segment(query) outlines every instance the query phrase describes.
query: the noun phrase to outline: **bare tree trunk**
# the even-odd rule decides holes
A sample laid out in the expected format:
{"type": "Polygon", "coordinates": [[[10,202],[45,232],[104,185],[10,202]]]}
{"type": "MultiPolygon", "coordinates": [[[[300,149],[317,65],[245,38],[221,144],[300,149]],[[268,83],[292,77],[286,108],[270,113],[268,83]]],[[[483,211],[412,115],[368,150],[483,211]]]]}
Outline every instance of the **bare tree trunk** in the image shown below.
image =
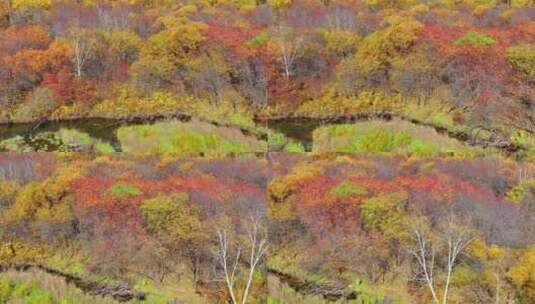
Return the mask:
{"type": "Polygon", "coordinates": [[[495,304],[499,304],[500,302],[500,278],[498,273],[495,273],[496,283],[495,300],[495,304]]]}
{"type": "Polygon", "coordinates": [[[446,304],[447,302],[448,295],[451,278],[451,275],[457,259],[460,254],[472,240],[467,234],[465,230],[457,231],[454,226],[455,226],[453,215],[450,215],[448,220],[447,227],[445,234],[445,237],[448,248],[447,267],[447,274],[442,304],[446,304]]]}
{"type": "Polygon", "coordinates": [[[426,238],[421,230],[415,229],[414,232],[417,249],[411,251],[411,253],[416,259],[418,263],[422,270],[424,277],[426,283],[435,303],[439,304],[440,302],[438,299],[437,294],[435,290],[433,273],[435,262],[435,247],[431,245],[430,252],[429,251],[426,238]]]}
{"type": "Polygon", "coordinates": [[[217,233],[219,243],[218,258],[219,262],[223,269],[225,282],[231,298],[233,304],[237,304],[238,303],[234,292],[235,278],[236,271],[238,266],[239,260],[241,253],[241,248],[237,247],[235,260],[232,263],[229,259],[228,252],[228,237],[226,231],[222,231],[218,230],[217,233]]]}
{"type": "Polygon", "coordinates": [[[73,48],[72,62],[74,66],[75,72],[75,76],[79,78],[82,77],[84,65],[91,54],[91,52],[95,42],[83,29],[79,28],[75,28],[71,30],[70,37],[73,48]]]}
{"type": "Polygon", "coordinates": [[[77,37],[74,42],[74,52],[75,70],[75,74],[78,78],[82,76],[82,70],[86,57],[86,48],[79,37],[77,37]]]}
{"type": "Polygon", "coordinates": [[[278,33],[279,38],[278,38],[277,42],[280,52],[283,69],[286,80],[290,80],[289,79],[292,73],[293,67],[294,62],[301,47],[301,39],[293,36],[290,32],[286,32],[281,26],[279,26],[278,33]]]}
{"type": "Polygon", "coordinates": [[[249,273],[243,295],[242,300],[242,304],[245,304],[246,302],[253,279],[255,269],[258,263],[265,254],[267,250],[267,237],[259,235],[259,219],[252,217],[251,220],[251,224],[248,230],[249,241],[251,247],[250,251],[249,268],[249,273]]]}
{"type": "Polygon", "coordinates": [[[217,234],[219,246],[216,256],[220,266],[223,270],[223,279],[225,283],[233,304],[246,304],[251,290],[255,270],[259,263],[266,253],[267,249],[267,235],[261,232],[260,218],[255,217],[251,217],[251,220],[247,228],[249,253],[247,277],[245,278],[245,285],[241,293],[241,302],[238,302],[236,286],[237,272],[240,262],[242,247],[239,243],[236,243],[236,252],[233,261],[229,255],[229,239],[226,230],[218,230],[217,234]]]}
{"type": "Polygon", "coordinates": [[[441,301],[436,291],[436,281],[433,273],[435,268],[436,248],[433,244],[429,244],[430,242],[423,231],[417,228],[413,230],[416,247],[409,251],[416,259],[420,268],[424,280],[433,298],[434,303],[439,304],[447,304],[452,274],[458,257],[472,240],[465,229],[460,229],[455,225],[453,216],[451,214],[446,223],[445,230],[442,235],[442,240],[445,244],[447,249],[444,289],[441,301]]]}

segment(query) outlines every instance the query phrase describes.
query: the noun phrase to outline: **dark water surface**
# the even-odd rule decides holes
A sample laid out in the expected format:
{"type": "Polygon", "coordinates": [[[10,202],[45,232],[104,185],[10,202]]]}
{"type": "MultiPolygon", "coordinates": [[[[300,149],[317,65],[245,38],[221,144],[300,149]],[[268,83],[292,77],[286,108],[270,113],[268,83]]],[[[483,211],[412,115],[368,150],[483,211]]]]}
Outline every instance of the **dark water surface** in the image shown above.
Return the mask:
{"type": "Polygon", "coordinates": [[[121,126],[126,124],[126,122],[118,120],[97,118],[90,118],[88,119],[81,119],[62,121],[46,121],[38,123],[19,123],[0,126],[0,139],[5,139],[19,135],[25,137],[35,135],[41,132],[54,132],[60,130],[61,128],[70,129],[75,129],[79,131],[87,133],[92,137],[110,141],[116,140],[115,130],[121,126]]]}
{"type": "MultiPolygon", "coordinates": [[[[129,121],[113,119],[97,118],[81,118],[81,119],[58,121],[45,121],[38,123],[19,123],[4,125],[0,125],[0,141],[6,139],[19,135],[27,139],[42,132],[55,132],[61,129],[74,129],[88,134],[93,138],[109,143],[118,151],[120,151],[120,145],[115,131],[122,126],[153,123],[153,120],[145,120],[129,121]]],[[[347,122],[346,120],[342,121],[327,121],[319,119],[301,118],[285,118],[283,119],[275,119],[267,121],[267,127],[272,130],[283,134],[294,141],[299,142],[305,147],[306,151],[311,151],[313,138],[313,131],[318,127],[325,125],[347,122]]]]}
{"type": "MultiPolygon", "coordinates": [[[[306,118],[286,118],[269,120],[268,124],[268,128],[274,131],[284,134],[286,137],[302,144],[307,152],[312,151],[313,135],[313,131],[317,128],[323,126],[341,124],[350,123],[362,120],[370,120],[366,117],[361,118],[359,117],[346,117],[348,118],[328,119],[306,118]]],[[[389,120],[391,117],[379,117],[379,119],[389,120]]]]}
{"type": "Polygon", "coordinates": [[[43,132],[55,132],[61,129],[74,129],[88,134],[93,138],[109,143],[118,151],[120,151],[120,145],[116,135],[116,130],[121,126],[144,123],[149,123],[147,122],[128,122],[123,120],[96,118],[85,118],[81,119],[58,121],[45,121],[38,123],[20,123],[5,125],[0,125],[0,140],[7,139],[18,135],[21,136],[27,140],[31,137],[43,132]]]}

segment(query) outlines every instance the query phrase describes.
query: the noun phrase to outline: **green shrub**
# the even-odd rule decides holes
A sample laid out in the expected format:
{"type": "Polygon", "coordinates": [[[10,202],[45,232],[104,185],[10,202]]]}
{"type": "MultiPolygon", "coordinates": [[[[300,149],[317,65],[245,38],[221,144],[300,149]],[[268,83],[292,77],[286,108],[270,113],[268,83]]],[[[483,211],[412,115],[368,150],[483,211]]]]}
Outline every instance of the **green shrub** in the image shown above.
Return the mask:
{"type": "Polygon", "coordinates": [[[252,38],[247,42],[248,45],[254,47],[258,47],[264,44],[268,41],[269,37],[268,33],[265,31],[264,31],[252,38]]]}
{"type": "Polygon", "coordinates": [[[456,39],[453,43],[454,46],[469,45],[481,45],[486,46],[491,45],[496,43],[496,40],[491,36],[472,31],[469,31],[464,35],[456,39]]]}
{"type": "Polygon", "coordinates": [[[290,142],[284,146],[284,150],[285,152],[296,153],[303,153],[305,152],[305,148],[302,143],[292,142],[290,142]]]}
{"type": "Polygon", "coordinates": [[[365,195],[368,193],[366,189],[357,185],[355,185],[349,182],[343,182],[334,187],[329,191],[336,196],[343,197],[357,195],[365,195]]]}
{"type": "Polygon", "coordinates": [[[287,144],[288,141],[284,134],[279,132],[269,132],[268,135],[268,145],[270,148],[279,149],[283,147],[287,144]]]}
{"type": "Polygon", "coordinates": [[[120,184],[116,184],[109,188],[108,192],[112,195],[115,196],[119,197],[130,196],[134,196],[142,194],[142,191],[140,190],[136,187],[131,185],[118,183],[120,184]]]}
{"type": "Polygon", "coordinates": [[[535,194],[535,179],[528,179],[530,180],[523,181],[521,182],[517,185],[507,192],[507,196],[508,200],[512,202],[517,203],[521,202],[530,191],[535,194]]]}
{"type": "Polygon", "coordinates": [[[94,151],[98,153],[107,154],[116,152],[114,148],[111,144],[105,142],[99,141],[94,146],[94,151]]]}

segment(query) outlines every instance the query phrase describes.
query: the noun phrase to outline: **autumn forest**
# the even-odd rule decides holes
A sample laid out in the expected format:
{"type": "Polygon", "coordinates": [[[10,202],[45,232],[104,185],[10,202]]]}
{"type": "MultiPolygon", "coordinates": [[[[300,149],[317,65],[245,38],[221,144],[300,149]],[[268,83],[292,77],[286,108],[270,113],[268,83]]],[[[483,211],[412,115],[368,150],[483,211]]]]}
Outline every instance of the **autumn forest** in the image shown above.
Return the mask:
{"type": "Polygon", "coordinates": [[[0,304],[261,304],[535,304],[535,0],[0,0],[0,304]]]}

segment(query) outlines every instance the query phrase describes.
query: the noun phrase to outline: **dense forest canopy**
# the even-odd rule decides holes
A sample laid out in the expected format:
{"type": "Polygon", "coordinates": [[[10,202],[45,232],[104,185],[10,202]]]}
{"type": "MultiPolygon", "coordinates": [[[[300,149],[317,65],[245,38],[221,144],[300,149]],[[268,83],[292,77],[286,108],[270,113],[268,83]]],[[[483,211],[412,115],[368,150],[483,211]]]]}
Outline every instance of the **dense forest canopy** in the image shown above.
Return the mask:
{"type": "Polygon", "coordinates": [[[176,112],[195,112],[207,107],[250,116],[285,116],[294,113],[304,116],[340,115],[358,111],[394,110],[407,104],[430,105],[453,113],[456,122],[482,124],[491,129],[513,127],[534,132],[533,109],[534,45],[535,41],[534,4],[532,0],[482,1],[351,1],[276,0],[270,1],[113,1],[109,0],[81,1],[12,0],[1,2],[0,54],[1,64],[0,110],[4,121],[30,121],[46,117],[59,119],[68,117],[103,116],[117,117],[163,115],[176,112]]]}

